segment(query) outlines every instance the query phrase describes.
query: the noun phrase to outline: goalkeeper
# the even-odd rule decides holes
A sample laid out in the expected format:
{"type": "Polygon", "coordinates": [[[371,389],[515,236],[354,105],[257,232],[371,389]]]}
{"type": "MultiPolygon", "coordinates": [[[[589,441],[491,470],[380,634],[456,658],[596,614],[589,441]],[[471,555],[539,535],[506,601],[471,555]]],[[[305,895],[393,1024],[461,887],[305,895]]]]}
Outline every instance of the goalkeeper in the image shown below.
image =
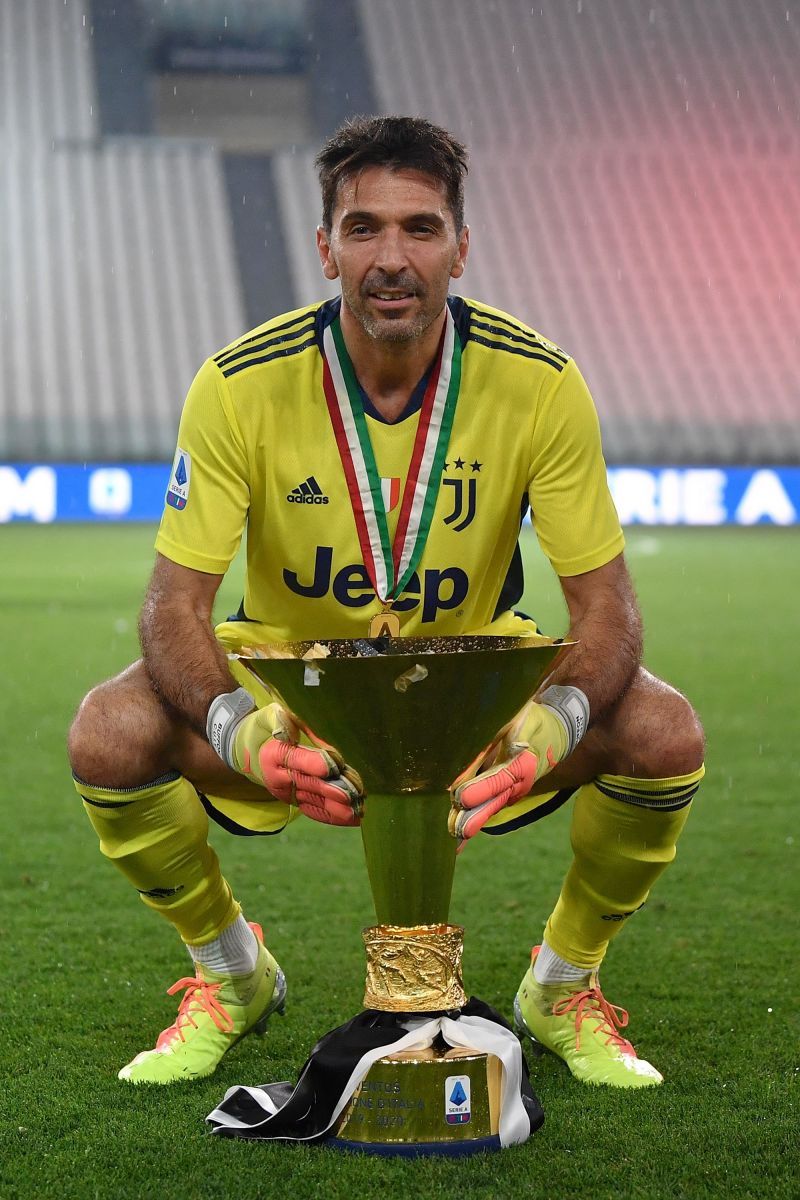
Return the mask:
{"type": "Polygon", "coordinates": [[[622,553],[624,541],[608,490],[594,405],[576,364],[560,348],[505,312],[448,293],[464,271],[470,243],[462,209],[466,151],[451,135],[419,118],[373,118],[350,122],[329,140],[318,157],[323,205],[317,245],[324,277],[339,281],[341,297],[275,317],[203,363],[187,395],[156,548],[156,564],[139,621],[143,659],[88,693],[72,726],[69,745],[75,784],[105,854],[148,906],[171,924],[188,949],[194,969],[168,990],[183,993],[174,1021],[118,1072],[130,1084],[169,1084],[210,1075],[228,1049],[283,1008],[286,982],[258,924],[245,918],[207,840],[209,817],[234,834],[273,835],[297,817],[355,828],[368,801],[358,776],[331,747],[300,736],[288,713],[228,654],[263,641],[365,637],[373,621],[398,620],[402,636],[535,633],[535,623],[516,609],[524,590],[518,539],[521,513],[530,507],[537,538],[561,582],[576,648],[563,659],[505,736],[454,782],[450,831],[463,844],[480,831],[499,834],[532,823],[572,797],[572,864],[513,1003],[518,1027],[557,1055],[584,1082],[630,1088],[656,1085],[662,1078],[624,1036],[627,1013],[605,1000],[597,974],[607,949],[672,859],[702,773],[703,733],[687,699],[643,669],[641,621],[622,553]],[[236,617],[214,628],[213,599],[246,531],[247,563],[244,599],[236,617]]]}

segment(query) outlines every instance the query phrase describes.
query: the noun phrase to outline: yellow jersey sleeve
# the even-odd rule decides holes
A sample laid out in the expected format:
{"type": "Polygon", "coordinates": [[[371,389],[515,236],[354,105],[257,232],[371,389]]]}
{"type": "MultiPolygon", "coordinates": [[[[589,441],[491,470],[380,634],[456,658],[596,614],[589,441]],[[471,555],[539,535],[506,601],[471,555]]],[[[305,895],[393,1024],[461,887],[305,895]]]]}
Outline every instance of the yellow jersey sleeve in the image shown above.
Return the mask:
{"type": "Polygon", "coordinates": [[[534,425],[529,494],[533,524],[541,547],[559,576],[574,576],[600,567],[618,555],[624,547],[624,538],[608,486],[597,415],[589,390],[574,361],[570,360],[541,398],[534,425]]]}
{"type": "Polygon", "coordinates": [[[245,446],[230,399],[226,381],[216,364],[208,359],[200,369],[188,392],[179,427],[178,444],[155,548],[169,559],[181,565],[210,574],[224,574],[238,550],[250,505],[249,465],[245,446]]]}

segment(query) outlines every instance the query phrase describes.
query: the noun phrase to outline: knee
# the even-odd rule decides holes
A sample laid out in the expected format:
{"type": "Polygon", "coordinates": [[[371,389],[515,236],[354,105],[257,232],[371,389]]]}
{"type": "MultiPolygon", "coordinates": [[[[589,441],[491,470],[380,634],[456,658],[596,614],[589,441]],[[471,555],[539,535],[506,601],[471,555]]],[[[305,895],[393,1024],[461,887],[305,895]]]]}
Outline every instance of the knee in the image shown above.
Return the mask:
{"type": "Polygon", "coordinates": [[[663,765],[670,768],[661,772],[665,776],[678,776],[692,773],[698,770],[703,763],[705,754],[705,738],[703,728],[698,715],[689,700],[676,690],[670,704],[670,712],[669,721],[662,733],[661,752],[663,759],[663,765]]]}
{"type": "Polygon", "coordinates": [[[102,761],[109,742],[109,727],[113,726],[116,708],[113,685],[115,681],[111,680],[95,687],[85,696],[80,705],[69,730],[67,744],[69,761],[75,776],[87,782],[93,782],[99,768],[102,774],[102,761]]]}
{"type": "Polygon", "coordinates": [[[624,700],[614,720],[614,737],[618,773],[639,775],[650,778],[668,778],[690,774],[698,770],[704,761],[705,739],[700,719],[688,699],[672,686],[641,669],[639,676],[624,700]]]}
{"type": "Polygon", "coordinates": [[[168,718],[152,691],[142,669],[138,665],[93,688],[81,702],[68,734],[68,756],[74,774],[83,781],[98,786],[120,787],[135,786],[171,768],[166,758],[170,743],[168,718]]]}

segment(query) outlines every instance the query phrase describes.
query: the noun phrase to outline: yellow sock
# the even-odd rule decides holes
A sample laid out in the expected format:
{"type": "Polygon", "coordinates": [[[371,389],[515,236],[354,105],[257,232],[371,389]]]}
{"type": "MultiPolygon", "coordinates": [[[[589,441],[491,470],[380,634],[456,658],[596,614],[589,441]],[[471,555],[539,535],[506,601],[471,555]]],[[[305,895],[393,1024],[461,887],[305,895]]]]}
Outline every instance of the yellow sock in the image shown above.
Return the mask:
{"type": "Polygon", "coordinates": [[[574,857],[557,903],[545,929],[545,941],[563,960],[590,971],[600,965],[610,940],[617,934],[627,918],[644,904],[654,883],[675,857],[677,840],[687,819],[693,797],[704,774],[704,767],[686,776],[650,780],[604,774],[577,792],[570,834],[574,857]]]}
{"type": "Polygon", "coordinates": [[[241,912],[220,870],[217,856],[207,841],[208,819],[193,786],[180,775],[170,774],[138,788],[125,790],[97,787],[73,780],[100,841],[101,852],[112,861],[139,892],[143,902],[171,922],[185,942],[199,946],[216,938],[241,912]]]}

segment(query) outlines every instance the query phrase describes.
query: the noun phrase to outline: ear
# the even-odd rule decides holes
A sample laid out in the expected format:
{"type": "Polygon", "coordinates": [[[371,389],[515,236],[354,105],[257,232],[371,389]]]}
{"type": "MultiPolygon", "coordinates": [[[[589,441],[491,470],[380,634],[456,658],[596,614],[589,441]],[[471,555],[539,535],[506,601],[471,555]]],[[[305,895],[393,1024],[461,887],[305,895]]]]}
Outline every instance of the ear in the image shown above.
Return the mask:
{"type": "Polygon", "coordinates": [[[317,249],[325,278],[329,280],[335,280],[339,275],[338,268],[333,258],[328,234],[322,226],[318,226],[316,234],[317,249]]]}
{"type": "Polygon", "coordinates": [[[463,275],[469,251],[469,226],[464,226],[459,239],[458,250],[451,267],[450,276],[455,279],[459,278],[463,275]]]}

